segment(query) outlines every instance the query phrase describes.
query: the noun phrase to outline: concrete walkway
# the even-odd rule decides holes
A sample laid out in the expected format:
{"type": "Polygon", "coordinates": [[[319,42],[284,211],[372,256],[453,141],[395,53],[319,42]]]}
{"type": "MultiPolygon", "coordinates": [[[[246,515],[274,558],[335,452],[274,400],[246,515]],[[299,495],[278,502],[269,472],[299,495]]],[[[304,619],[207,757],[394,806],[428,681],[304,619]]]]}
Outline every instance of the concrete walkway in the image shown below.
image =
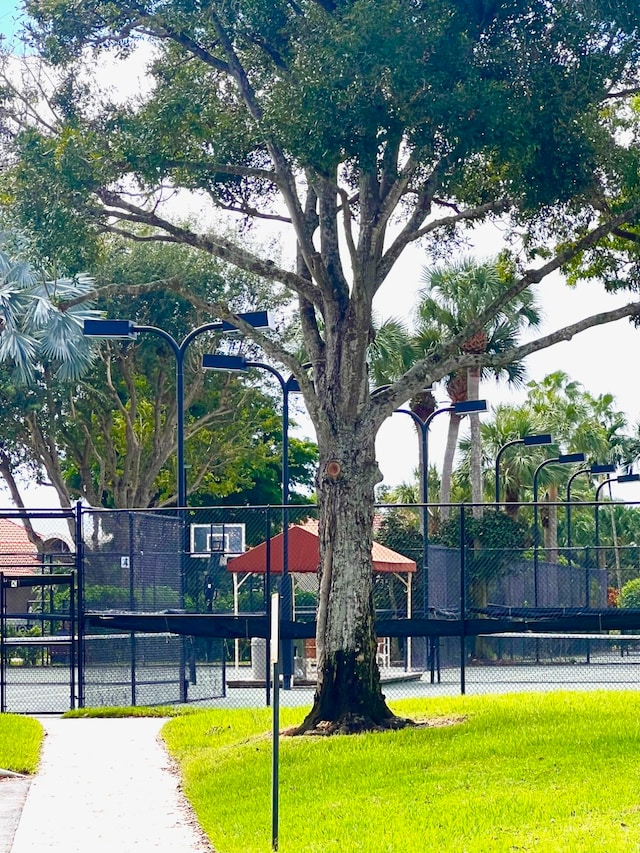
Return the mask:
{"type": "MultiPolygon", "coordinates": [[[[0,824],[0,851],[14,853],[149,853],[212,853],[212,848],[201,831],[180,789],[178,778],[158,734],[164,720],[151,718],[98,719],[71,719],[41,718],[46,734],[40,766],[24,797],[25,786],[14,786],[14,816],[18,809],[19,819],[11,847],[12,817],[8,813],[0,824]]],[[[8,803],[3,793],[16,780],[3,780],[0,784],[0,797],[8,803]]]]}

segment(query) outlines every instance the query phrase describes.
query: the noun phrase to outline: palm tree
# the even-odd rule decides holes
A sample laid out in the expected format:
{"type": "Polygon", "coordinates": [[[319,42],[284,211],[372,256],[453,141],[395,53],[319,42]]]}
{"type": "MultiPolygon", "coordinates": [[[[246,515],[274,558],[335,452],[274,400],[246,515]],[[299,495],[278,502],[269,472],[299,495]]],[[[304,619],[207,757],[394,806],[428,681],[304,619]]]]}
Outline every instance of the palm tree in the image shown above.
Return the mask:
{"type": "Polygon", "coordinates": [[[89,369],[95,357],[95,349],[82,332],[84,319],[102,316],[87,302],[72,304],[63,310],[60,305],[84,295],[94,289],[93,279],[83,273],[73,278],[48,279],[24,259],[11,257],[4,247],[10,237],[0,233],[0,363],[6,362],[12,364],[15,380],[26,385],[34,382],[38,372],[46,368],[55,371],[55,376],[62,381],[77,379],[89,369]]]}
{"type": "MultiPolygon", "coordinates": [[[[546,431],[546,422],[526,403],[519,406],[501,404],[494,409],[492,418],[483,421],[480,426],[483,468],[491,471],[495,471],[495,460],[502,447],[511,441],[546,431]]],[[[544,448],[528,448],[527,452],[511,451],[503,456],[500,470],[501,492],[507,514],[517,520],[525,486],[531,488],[535,468],[548,454],[544,448]]],[[[460,474],[468,476],[470,464],[471,441],[467,439],[460,442],[461,457],[460,474]]],[[[495,480],[486,486],[490,485],[492,495],[495,491],[495,480]]]]}
{"type": "MultiPolygon", "coordinates": [[[[8,385],[24,388],[24,405],[20,410],[20,417],[26,417],[32,390],[52,377],[61,382],[75,380],[87,372],[95,358],[95,348],[83,334],[83,320],[101,316],[87,300],[74,305],[73,300],[94,290],[93,279],[82,274],[74,278],[48,278],[33,267],[22,255],[23,241],[3,231],[0,235],[0,364],[9,368],[1,374],[8,385]],[[72,303],[66,308],[60,307],[68,301],[72,303]]],[[[11,446],[11,438],[5,433],[0,450],[0,476],[4,479],[16,505],[24,510],[24,505],[14,472],[17,467],[25,463],[38,468],[36,460],[26,458],[21,450],[11,446]]],[[[53,473],[62,479],[59,456],[55,447],[48,447],[53,473]]],[[[40,545],[40,538],[27,518],[24,523],[29,537],[36,545],[40,545]]]]}
{"type": "MultiPolygon", "coordinates": [[[[376,326],[374,339],[369,347],[369,371],[371,381],[374,387],[379,387],[393,382],[405,373],[421,356],[404,322],[391,317],[376,326]]],[[[412,397],[409,403],[409,408],[423,423],[435,410],[437,405],[431,389],[427,388],[412,397]]],[[[422,442],[419,442],[419,459],[418,472],[419,494],[424,495],[424,477],[428,475],[425,469],[422,442]]],[[[424,536],[424,517],[421,516],[421,532],[424,536]]],[[[414,426],[419,429],[418,424],[414,422],[414,426]]]]}
{"type": "MultiPolygon", "coordinates": [[[[415,338],[415,345],[419,353],[424,354],[432,347],[435,340],[442,342],[453,338],[463,330],[512,284],[514,271],[506,260],[502,257],[482,262],[467,257],[452,265],[426,268],[422,271],[422,281],[427,285],[421,292],[416,315],[418,328],[415,338]]],[[[497,354],[507,352],[516,345],[520,334],[524,329],[537,327],[541,320],[533,292],[527,288],[501,309],[486,326],[463,343],[460,350],[465,353],[482,354],[497,354]]],[[[471,368],[462,373],[452,374],[445,383],[452,403],[478,398],[481,377],[492,375],[497,379],[504,378],[513,385],[522,383],[524,376],[523,362],[514,362],[502,368],[482,371],[478,368],[471,368]]],[[[471,451],[470,474],[473,502],[476,506],[476,515],[481,514],[482,492],[482,469],[479,415],[470,415],[471,451]]],[[[446,518],[451,492],[451,479],[461,417],[451,413],[448,437],[443,465],[441,495],[442,515],[446,518]]]]}

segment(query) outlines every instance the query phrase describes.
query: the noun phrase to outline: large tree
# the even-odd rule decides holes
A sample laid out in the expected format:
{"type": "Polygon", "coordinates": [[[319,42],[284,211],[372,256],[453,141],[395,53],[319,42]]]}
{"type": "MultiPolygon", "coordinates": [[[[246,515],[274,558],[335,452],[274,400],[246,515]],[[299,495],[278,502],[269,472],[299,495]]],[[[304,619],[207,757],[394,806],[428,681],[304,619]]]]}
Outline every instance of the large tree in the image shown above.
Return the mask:
{"type": "MultiPolygon", "coordinates": [[[[5,196],[53,249],[68,235],[84,241],[100,230],[128,232],[132,222],[147,224],[159,240],[183,242],[286,286],[297,300],[310,372],[276,336],[260,335],[238,320],[240,330],[258,340],[266,353],[296,374],[317,433],[320,454],[317,481],[321,559],[317,644],[319,663],[315,704],[303,727],[398,724],[381,694],[373,623],[371,554],[374,484],[380,479],[373,442],[383,420],[414,393],[454,372],[481,365],[506,363],[594,324],[638,312],[637,304],[589,320],[500,356],[460,352],[460,344],[479,331],[503,304],[618,228],[636,220],[640,205],[635,193],[637,150],[633,133],[619,133],[618,119],[637,86],[640,13],[636,0],[584,0],[484,2],[473,0],[132,0],[27,0],[25,7],[33,17],[32,48],[63,69],[59,90],[40,110],[33,107],[35,94],[18,84],[9,63],[4,129],[15,138],[12,166],[5,177],[5,196]],[[443,257],[466,228],[491,219],[520,237],[522,270],[508,289],[478,314],[459,335],[440,345],[385,390],[371,394],[367,365],[374,297],[407,247],[421,240],[434,257],[443,257]],[[128,104],[100,102],[86,66],[91,51],[112,51],[111,62],[135,50],[141,39],[154,45],[151,86],[128,104]],[[296,244],[293,267],[253,252],[212,225],[210,208],[238,214],[244,221],[279,223],[296,244]],[[202,206],[201,227],[181,226],[163,201],[177,187],[196,192],[202,206]]],[[[220,302],[210,310],[232,317],[220,302]]]]}

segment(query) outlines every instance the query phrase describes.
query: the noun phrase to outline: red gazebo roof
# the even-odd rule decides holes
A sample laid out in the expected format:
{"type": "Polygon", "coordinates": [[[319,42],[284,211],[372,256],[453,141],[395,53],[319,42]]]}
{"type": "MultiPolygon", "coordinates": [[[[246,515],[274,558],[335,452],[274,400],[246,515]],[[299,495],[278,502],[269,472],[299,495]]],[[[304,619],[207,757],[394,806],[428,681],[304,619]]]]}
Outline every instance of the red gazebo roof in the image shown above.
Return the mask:
{"type": "MultiPolygon", "coordinates": [[[[319,565],[319,537],[316,522],[308,522],[303,525],[291,525],[288,531],[288,571],[292,573],[317,573],[319,565]]],[[[374,541],[372,551],[375,572],[384,572],[407,573],[416,571],[416,562],[374,541]]],[[[266,573],[267,543],[263,542],[239,556],[228,561],[227,570],[232,572],[253,573],[266,573]]],[[[270,538],[270,571],[275,574],[283,573],[283,533],[270,538]]]]}

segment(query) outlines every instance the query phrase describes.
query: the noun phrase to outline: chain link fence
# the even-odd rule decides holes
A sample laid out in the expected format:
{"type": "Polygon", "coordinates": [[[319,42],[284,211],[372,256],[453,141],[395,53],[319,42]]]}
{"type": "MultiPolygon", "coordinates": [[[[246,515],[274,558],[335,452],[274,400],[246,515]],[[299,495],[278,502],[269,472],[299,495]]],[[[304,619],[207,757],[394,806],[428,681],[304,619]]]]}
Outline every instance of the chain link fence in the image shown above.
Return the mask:
{"type": "MultiPolygon", "coordinates": [[[[257,705],[269,701],[267,639],[251,635],[251,618],[267,615],[270,591],[281,590],[284,617],[308,625],[307,636],[284,644],[290,647],[290,679],[282,699],[285,704],[310,704],[318,666],[312,624],[316,615],[319,559],[315,505],[286,507],[225,507],[164,511],[83,510],[77,513],[30,514],[28,518],[42,530],[40,542],[2,526],[2,699],[4,710],[62,710],[70,705],[197,703],[213,705],[257,705]],[[167,629],[144,632],[104,628],[108,616],[122,613],[156,615],[200,613],[244,618],[248,627],[242,634],[224,637],[178,636],[167,629]],[[29,579],[52,574],[74,578],[51,585],[29,579]],[[93,613],[104,616],[99,629],[90,623],[93,613]],[[33,643],[16,644],[31,631],[33,643]]],[[[471,508],[451,507],[448,522],[440,521],[441,507],[382,505],[377,508],[374,530],[374,599],[379,626],[386,625],[389,636],[378,637],[378,660],[387,697],[439,695],[445,693],[609,687],[637,689],[640,672],[640,626],[622,631],[541,630],[540,619],[551,614],[567,620],[578,614],[640,611],[640,549],[628,539],[640,510],[631,504],[617,520],[620,507],[572,506],[573,530],[567,530],[565,506],[557,504],[553,531],[541,510],[539,533],[533,531],[531,505],[519,508],[519,518],[485,507],[482,520],[471,508]],[[467,637],[462,618],[487,621],[467,637]]],[[[25,531],[24,518],[5,514],[0,521],[25,531]]]]}

